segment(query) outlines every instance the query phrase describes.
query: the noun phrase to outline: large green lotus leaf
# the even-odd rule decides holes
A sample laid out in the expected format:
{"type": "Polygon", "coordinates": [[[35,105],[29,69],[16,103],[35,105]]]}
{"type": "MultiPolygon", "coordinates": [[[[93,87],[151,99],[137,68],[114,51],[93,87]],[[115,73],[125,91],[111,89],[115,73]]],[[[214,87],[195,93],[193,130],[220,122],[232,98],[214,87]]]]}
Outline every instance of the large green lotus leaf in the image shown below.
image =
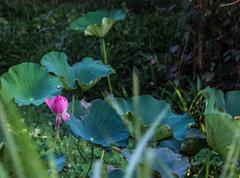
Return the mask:
{"type": "Polygon", "coordinates": [[[217,105],[215,100],[211,98],[209,98],[208,100],[207,98],[205,105],[205,109],[204,114],[206,115],[207,114],[216,113],[220,113],[220,114],[224,112],[225,111],[220,110],[218,106],[217,105]]]}
{"type": "MultiPolygon", "coordinates": [[[[168,104],[164,101],[154,99],[152,96],[148,95],[145,95],[137,97],[133,97],[127,100],[125,100],[122,98],[115,98],[112,96],[107,96],[106,100],[116,111],[121,117],[123,121],[127,127],[131,136],[138,139],[139,135],[140,135],[144,134],[151,125],[159,116],[164,109],[167,109],[167,114],[168,114],[170,106],[169,104],[168,104]]],[[[153,141],[156,141],[164,139],[172,136],[172,131],[171,129],[168,125],[164,124],[159,125],[153,138],[153,141]]]]}
{"type": "Polygon", "coordinates": [[[45,68],[37,64],[31,63],[21,63],[23,64],[16,65],[10,68],[9,71],[2,75],[0,79],[1,83],[1,88],[0,93],[3,99],[7,101],[7,102],[12,99],[15,99],[15,101],[19,106],[33,104],[38,106],[43,103],[45,98],[51,96],[59,95],[61,91],[58,86],[61,86],[61,82],[56,77],[49,75],[45,68]]]}
{"type": "Polygon", "coordinates": [[[106,77],[115,72],[113,70],[110,65],[105,65],[99,60],[93,60],[92,58],[88,57],[83,58],[81,62],[77,63],[72,66],[69,65],[67,61],[67,57],[65,53],[54,51],[56,52],[50,52],[43,56],[41,60],[41,64],[47,68],[49,72],[53,73],[61,78],[66,89],[71,90],[73,90],[77,88],[77,83],[83,91],[85,91],[92,87],[95,83],[103,77],[106,77]]]}
{"type": "Polygon", "coordinates": [[[75,69],[75,74],[77,82],[82,89],[83,90],[85,91],[86,90],[93,86],[95,83],[103,77],[107,77],[113,73],[114,73],[113,69],[109,65],[105,65],[99,60],[95,60],[95,62],[92,58],[88,57],[86,57],[82,59],[82,61],[73,65],[74,71],[75,69]]]}
{"type": "Polygon", "coordinates": [[[202,89],[202,93],[208,100],[212,99],[211,100],[215,101],[216,105],[216,106],[220,111],[224,111],[225,110],[225,106],[224,93],[220,90],[213,88],[208,87],[206,88],[203,90],[202,89]]]}
{"type": "Polygon", "coordinates": [[[185,135],[189,129],[191,124],[194,124],[194,119],[188,114],[181,115],[171,114],[173,115],[164,117],[161,123],[162,124],[166,124],[170,126],[170,127],[173,131],[173,137],[178,140],[182,141],[185,137],[185,135]]]}
{"type": "Polygon", "coordinates": [[[53,51],[54,52],[50,52],[43,56],[41,60],[41,64],[46,67],[48,71],[53,73],[61,78],[62,78],[63,83],[65,86],[65,88],[74,89],[76,88],[75,77],[75,73],[73,68],[68,64],[67,60],[67,56],[65,53],[61,52],[53,51]]]}
{"type": "Polygon", "coordinates": [[[193,118],[188,115],[177,115],[171,112],[169,104],[163,100],[158,100],[149,95],[141,95],[143,96],[133,97],[127,100],[120,98],[115,98],[112,96],[108,96],[106,99],[121,117],[128,128],[131,135],[133,136],[136,129],[135,126],[138,125],[138,128],[141,128],[141,133],[145,132],[147,128],[149,128],[159,116],[165,108],[167,110],[165,115],[161,121],[160,120],[159,126],[155,135],[155,140],[160,140],[169,137],[173,135],[176,139],[182,140],[185,134],[189,127],[189,124],[194,123],[193,118]]]}
{"type": "Polygon", "coordinates": [[[173,175],[177,175],[180,178],[184,178],[187,172],[187,170],[190,166],[190,164],[188,158],[174,152],[171,149],[167,148],[150,148],[147,150],[153,157],[153,159],[150,166],[151,166],[152,169],[160,173],[162,178],[174,177],[173,176],[173,175]]]}
{"type": "Polygon", "coordinates": [[[111,28],[114,23],[119,20],[123,20],[125,17],[125,15],[123,11],[121,10],[115,9],[117,10],[110,10],[112,11],[105,10],[101,10],[93,12],[89,12],[83,16],[79,18],[70,24],[70,29],[79,30],[84,31],[84,34],[87,35],[95,36],[100,37],[104,37],[108,32],[111,28]]]}
{"type": "Polygon", "coordinates": [[[159,146],[162,147],[167,147],[174,151],[174,152],[183,154],[188,156],[192,156],[199,152],[202,148],[207,146],[206,140],[206,136],[202,133],[200,129],[194,128],[190,128],[185,133],[184,140],[179,141],[181,140],[174,139],[164,140],[160,142],[159,146]]]}
{"type": "Polygon", "coordinates": [[[112,107],[108,105],[105,101],[100,99],[92,100],[92,104],[90,108],[86,109],[84,114],[76,116],[72,115],[71,119],[67,123],[72,132],[76,137],[80,137],[89,142],[97,145],[101,145],[102,147],[107,148],[111,146],[111,145],[115,145],[119,147],[126,147],[128,143],[128,139],[129,135],[127,130],[121,119],[112,107]]]}
{"type": "Polygon", "coordinates": [[[240,116],[240,103],[239,105],[240,99],[240,91],[230,91],[226,93],[225,97],[226,109],[227,113],[228,113],[234,117],[235,116],[240,116]]]}
{"type": "Polygon", "coordinates": [[[218,112],[225,112],[229,114],[234,117],[235,116],[239,116],[240,114],[240,108],[239,104],[240,98],[240,91],[230,91],[225,94],[220,90],[213,88],[208,87],[202,91],[203,95],[205,96],[207,100],[207,104],[205,110],[205,114],[209,113],[218,112]]]}
{"type": "Polygon", "coordinates": [[[212,113],[206,115],[205,118],[206,127],[207,141],[210,147],[215,151],[221,155],[225,157],[227,156],[230,150],[234,148],[234,144],[238,145],[237,146],[233,158],[236,154],[237,155],[239,160],[240,156],[240,149],[238,149],[240,145],[240,136],[239,132],[240,128],[240,123],[238,120],[234,120],[229,114],[225,113],[212,113]]]}
{"type": "Polygon", "coordinates": [[[140,120],[146,126],[150,126],[159,116],[164,110],[165,109],[167,109],[166,114],[166,116],[172,116],[172,114],[170,110],[170,105],[166,102],[163,100],[158,100],[149,95],[144,95],[140,96],[135,96],[127,100],[125,100],[121,98],[115,98],[109,95],[106,99],[113,107],[117,112],[120,115],[126,115],[129,113],[131,113],[140,120]]]}
{"type": "Polygon", "coordinates": [[[86,30],[84,32],[85,35],[95,36],[100,37],[104,37],[108,32],[111,28],[115,21],[116,20],[113,20],[109,18],[103,18],[102,20],[102,24],[95,24],[88,26],[86,30]]]}

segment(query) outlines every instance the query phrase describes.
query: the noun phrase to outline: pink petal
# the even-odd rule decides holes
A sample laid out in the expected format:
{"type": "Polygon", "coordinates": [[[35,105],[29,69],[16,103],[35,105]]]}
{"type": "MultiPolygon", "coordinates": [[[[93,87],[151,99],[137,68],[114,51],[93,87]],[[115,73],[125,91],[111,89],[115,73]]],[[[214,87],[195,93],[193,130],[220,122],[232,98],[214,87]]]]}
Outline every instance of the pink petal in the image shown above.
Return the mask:
{"type": "Polygon", "coordinates": [[[52,103],[53,99],[51,98],[47,98],[46,97],[45,102],[50,109],[52,108],[52,103]]]}
{"type": "Polygon", "coordinates": [[[58,95],[59,96],[54,97],[52,106],[52,110],[54,113],[61,114],[67,111],[68,106],[68,102],[66,98],[62,96],[58,95]]]}
{"type": "Polygon", "coordinates": [[[64,121],[65,122],[69,120],[70,118],[70,117],[69,113],[65,112],[62,114],[62,117],[64,121]]]}

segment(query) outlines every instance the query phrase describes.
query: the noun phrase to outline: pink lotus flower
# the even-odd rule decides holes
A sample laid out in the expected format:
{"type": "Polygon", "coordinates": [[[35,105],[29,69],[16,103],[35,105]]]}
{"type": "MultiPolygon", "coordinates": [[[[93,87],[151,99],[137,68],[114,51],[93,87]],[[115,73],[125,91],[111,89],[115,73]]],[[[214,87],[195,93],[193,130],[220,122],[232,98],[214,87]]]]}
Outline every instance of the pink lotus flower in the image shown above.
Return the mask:
{"type": "Polygon", "coordinates": [[[62,122],[62,120],[65,122],[69,120],[70,118],[70,116],[68,112],[67,114],[68,103],[67,99],[64,97],[59,95],[57,96],[56,96],[52,98],[47,98],[46,97],[45,102],[51,110],[52,112],[56,114],[55,127],[58,128],[59,128],[59,127],[62,122]]]}

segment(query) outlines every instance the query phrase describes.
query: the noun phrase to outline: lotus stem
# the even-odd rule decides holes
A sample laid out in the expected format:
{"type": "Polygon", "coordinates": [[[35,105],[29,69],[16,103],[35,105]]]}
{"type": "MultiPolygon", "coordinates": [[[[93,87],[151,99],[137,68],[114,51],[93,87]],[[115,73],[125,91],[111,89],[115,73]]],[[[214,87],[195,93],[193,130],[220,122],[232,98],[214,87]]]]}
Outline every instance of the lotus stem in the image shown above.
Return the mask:
{"type": "MultiPolygon", "coordinates": [[[[106,66],[108,63],[108,57],[106,47],[105,39],[103,38],[101,38],[101,48],[103,60],[103,62],[106,66]]],[[[111,95],[113,93],[112,90],[112,86],[110,76],[108,76],[108,84],[111,95]]]]}
{"type": "Polygon", "coordinates": [[[105,154],[105,150],[103,150],[102,153],[101,158],[101,162],[103,159],[105,154]]]}
{"type": "Polygon", "coordinates": [[[209,170],[211,163],[208,162],[206,165],[206,167],[205,178],[208,178],[209,176],[209,170]]]}
{"type": "MultiPolygon", "coordinates": [[[[73,160],[72,159],[71,155],[72,151],[73,140],[71,132],[69,132],[69,142],[67,150],[68,150],[67,153],[68,162],[69,161],[73,160]]],[[[72,98],[71,113],[74,114],[75,99],[75,95],[73,93],[72,98]]]]}
{"type": "Polygon", "coordinates": [[[84,162],[87,162],[87,160],[83,154],[81,153],[80,148],[80,140],[78,140],[78,149],[77,149],[80,156],[81,157],[83,158],[84,162]]]}
{"type": "Polygon", "coordinates": [[[58,143],[60,129],[58,128],[56,128],[55,133],[55,138],[54,145],[55,143],[55,148],[56,150],[57,141],[58,143]]]}
{"type": "Polygon", "coordinates": [[[91,161],[89,167],[85,176],[85,178],[87,178],[90,171],[91,170],[94,158],[94,147],[95,146],[91,145],[91,161]]]}

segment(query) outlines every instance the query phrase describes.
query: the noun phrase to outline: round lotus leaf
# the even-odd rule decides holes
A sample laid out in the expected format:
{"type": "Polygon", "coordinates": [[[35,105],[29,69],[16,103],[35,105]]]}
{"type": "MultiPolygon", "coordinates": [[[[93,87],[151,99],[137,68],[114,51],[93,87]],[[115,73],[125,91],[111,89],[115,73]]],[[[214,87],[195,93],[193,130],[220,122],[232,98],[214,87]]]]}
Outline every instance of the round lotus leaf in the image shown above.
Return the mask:
{"type": "Polygon", "coordinates": [[[153,159],[151,162],[150,167],[154,170],[160,173],[162,178],[174,177],[173,176],[173,175],[177,175],[180,178],[184,178],[187,172],[187,170],[190,166],[190,164],[188,158],[172,151],[171,149],[167,148],[150,148],[146,151],[151,155],[152,155],[153,159]]]}
{"type": "Polygon", "coordinates": [[[173,115],[172,114],[170,110],[170,105],[166,102],[163,100],[158,100],[153,97],[149,95],[143,95],[141,96],[136,96],[126,100],[122,98],[115,98],[111,96],[107,97],[106,99],[113,107],[117,112],[120,115],[126,115],[130,113],[135,117],[141,121],[146,127],[150,126],[157,118],[162,113],[164,109],[168,109],[164,117],[173,115]]]}
{"type": "Polygon", "coordinates": [[[178,140],[182,141],[184,139],[187,132],[190,128],[190,125],[195,123],[194,119],[188,114],[180,115],[172,114],[167,116],[162,119],[161,124],[165,124],[169,125],[173,132],[173,137],[178,140]]]}
{"type": "Polygon", "coordinates": [[[50,52],[43,56],[41,60],[41,64],[46,67],[49,72],[53,73],[57,76],[61,78],[65,88],[75,89],[76,88],[75,77],[74,69],[68,64],[67,59],[68,58],[66,54],[62,52],[52,51],[54,52],[50,52]]]}
{"type": "Polygon", "coordinates": [[[109,11],[107,10],[100,10],[93,12],[89,12],[83,16],[79,18],[70,24],[70,29],[83,31],[85,35],[95,36],[100,37],[104,37],[108,32],[111,28],[114,23],[119,20],[123,20],[125,17],[124,11],[117,9],[109,11]]]}
{"type": "Polygon", "coordinates": [[[234,90],[236,91],[230,91],[225,94],[226,112],[227,111],[231,116],[235,117],[236,116],[240,116],[240,107],[239,103],[240,99],[240,91],[238,90],[234,90]]]}
{"type": "Polygon", "coordinates": [[[75,70],[75,76],[78,84],[84,91],[94,86],[97,81],[104,77],[107,77],[113,73],[114,73],[114,71],[111,67],[110,65],[105,65],[99,60],[93,60],[93,59],[89,57],[86,57],[82,59],[82,61],[73,65],[73,69],[75,70]]]}
{"type": "Polygon", "coordinates": [[[201,92],[206,99],[208,100],[212,99],[211,100],[215,101],[216,105],[216,109],[217,108],[222,111],[223,111],[225,110],[225,106],[224,93],[220,90],[213,88],[208,87],[203,90],[201,92]]]}
{"type": "Polygon", "coordinates": [[[167,102],[163,100],[159,100],[149,95],[144,95],[140,96],[136,96],[126,100],[122,98],[115,98],[112,96],[108,96],[106,99],[121,117],[128,128],[131,135],[134,137],[137,124],[141,130],[141,133],[143,133],[149,128],[165,109],[167,110],[165,114],[160,122],[154,137],[155,141],[164,139],[169,137],[173,135],[175,139],[182,140],[184,137],[185,133],[189,128],[190,124],[194,123],[193,118],[187,114],[183,115],[177,115],[172,112],[170,106],[167,102]]]}
{"type": "MultiPolygon", "coordinates": [[[[70,120],[66,122],[71,131],[77,138],[81,138],[89,142],[94,144],[99,145],[105,148],[109,148],[111,145],[115,145],[119,147],[126,147],[128,143],[128,139],[129,135],[127,130],[121,119],[112,107],[108,105],[105,101],[100,99],[97,99],[91,102],[91,107],[87,109],[80,115],[75,115],[77,116],[72,115],[70,120]]],[[[80,104],[80,101],[77,102],[80,104]]]]}
{"type": "Polygon", "coordinates": [[[111,74],[115,72],[114,71],[109,65],[105,65],[99,60],[93,60],[92,58],[88,57],[83,58],[82,61],[77,63],[72,66],[69,65],[67,61],[67,56],[65,53],[61,52],[54,51],[54,52],[47,53],[47,54],[43,56],[41,60],[41,64],[46,67],[48,71],[53,73],[60,78],[61,78],[64,86],[67,90],[73,90],[77,88],[77,86],[80,86],[81,90],[84,91],[88,90],[90,88],[95,85],[97,81],[101,79],[103,77],[107,77],[111,74]]]}
{"type": "Polygon", "coordinates": [[[235,154],[231,155],[229,155],[230,156],[234,158],[240,159],[240,150],[238,149],[240,145],[240,134],[239,132],[240,128],[240,124],[239,120],[236,120],[232,118],[229,114],[225,113],[210,113],[205,116],[206,132],[207,137],[207,141],[209,145],[214,151],[218,153],[224,157],[228,156],[228,154],[232,152],[235,154]]]}
{"type": "Polygon", "coordinates": [[[49,75],[45,68],[37,64],[31,63],[21,63],[23,64],[16,65],[10,68],[9,71],[2,75],[0,79],[1,83],[1,88],[0,93],[3,99],[7,102],[11,100],[11,99],[15,99],[15,101],[19,106],[33,104],[38,106],[43,103],[45,98],[50,96],[54,96],[61,93],[61,89],[58,88],[61,86],[61,82],[56,77],[49,75]]]}
{"type": "Polygon", "coordinates": [[[230,91],[225,94],[220,90],[213,88],[208,87],[202,91],[203,95],[206,97],[207,101],[206,109],[205,110],[205,114],[209,113],[218,112],[225,112],[229,114],[234,117],[236,116],[240,116],[240,107],[239,103],[240,99],[240,91],[236,90],[234,91],[230,91]]]}

